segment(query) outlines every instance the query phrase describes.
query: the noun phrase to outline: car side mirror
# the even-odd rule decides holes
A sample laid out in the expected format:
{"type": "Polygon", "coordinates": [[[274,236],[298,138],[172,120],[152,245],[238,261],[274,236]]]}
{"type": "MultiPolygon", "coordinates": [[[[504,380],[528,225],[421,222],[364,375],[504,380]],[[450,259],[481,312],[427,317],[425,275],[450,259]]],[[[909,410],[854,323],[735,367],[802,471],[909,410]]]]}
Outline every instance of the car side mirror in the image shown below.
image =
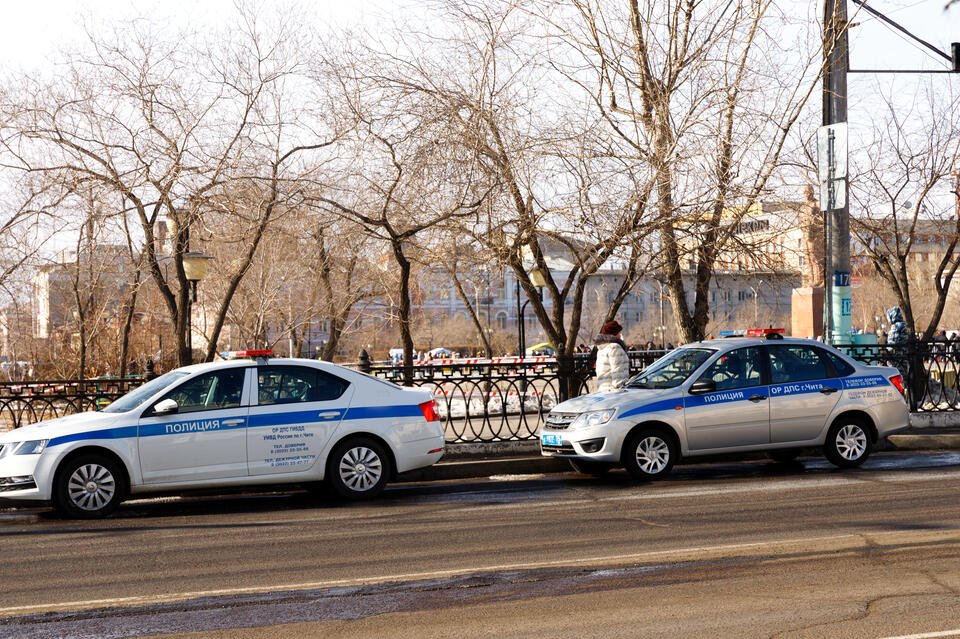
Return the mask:
{"type": "Polygon", "coordinates": [[[700,379],[692,384],[689,390],[689,394],[702,394],[716,391],[716,382],[711,379],[700,379]]]}
{"type": "Polygon", "coordinates": [[[152,415],[162,415],[176,413],[179,407],[177,402],[173,399],[168,398],[160,401],[152,407],[152,415]]]}

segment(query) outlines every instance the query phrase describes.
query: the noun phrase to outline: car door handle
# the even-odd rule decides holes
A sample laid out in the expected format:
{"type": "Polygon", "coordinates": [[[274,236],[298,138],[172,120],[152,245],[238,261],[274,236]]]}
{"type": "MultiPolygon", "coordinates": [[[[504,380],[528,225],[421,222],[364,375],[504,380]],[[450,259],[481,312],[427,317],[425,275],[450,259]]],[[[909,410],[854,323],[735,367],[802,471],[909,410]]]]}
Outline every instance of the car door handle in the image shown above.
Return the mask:
{"type": "Polygon", "coordinates": [[[748,400],[755,403],[767,399],[767,397],[762,395],[756,394],[754,394],[748,398],[748,400]]]}
{"type": "Polygon", "coordinates": [[[340,411],[326,411],[318,413],[318,417],[322,419],[332,419],[340,416],[340,411]]]}
{"type": "Polygon", "coordinates": [[[243,424],[246,420],[243,418],[238,418],[234,419],[227,419],[222,421],[222,425],[227,426],[243,424]]]}
{"type": "Polygon", "coordinates": [[[834,393],[838,391],[839,390],[835,388],[825,387],[818,391],[822,394],[828,395],[834,393]]]}

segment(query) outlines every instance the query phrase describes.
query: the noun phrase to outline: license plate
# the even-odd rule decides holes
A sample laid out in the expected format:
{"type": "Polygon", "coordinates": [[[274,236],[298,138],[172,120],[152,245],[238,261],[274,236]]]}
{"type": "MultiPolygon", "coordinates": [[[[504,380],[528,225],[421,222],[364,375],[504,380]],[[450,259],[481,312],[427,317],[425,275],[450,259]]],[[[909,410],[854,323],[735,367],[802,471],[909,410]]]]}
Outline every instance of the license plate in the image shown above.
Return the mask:
{"type": "Polygon", "coordinates": [[[562,436],[558,434],[544,433],[541,436],[542,445],[547,446],[562,446],[562,436]]]}

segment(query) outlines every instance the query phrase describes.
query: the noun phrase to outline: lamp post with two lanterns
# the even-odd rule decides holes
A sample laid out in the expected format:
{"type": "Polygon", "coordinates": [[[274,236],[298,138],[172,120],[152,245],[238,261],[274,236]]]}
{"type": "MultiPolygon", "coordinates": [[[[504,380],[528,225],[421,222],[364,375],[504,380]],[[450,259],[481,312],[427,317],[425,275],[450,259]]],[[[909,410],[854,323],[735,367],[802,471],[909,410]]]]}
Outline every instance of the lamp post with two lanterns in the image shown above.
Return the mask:
{"type": "MultiPolygon", "coordinates": [[[[530,301],[528,298],[521,306],[520,299],[520,282],[518,278],[516,285],[516,294],[518,310],[518,357],[525,357],[526,340],[525,317],[525,310],[530,301]]],[[[539,268],[535,267],[528,272],[531,283],[537,288],[539,300],[543,299],[543,289],[546,285],[546,279],[542,271],[539,268]]]]}
{"type": "Polygon", "coordinates": [[[193,324],[192,319],[193,305],[196,301],[198,284],[207,274],[209,262],[213,257],[200,252],[187,251],[182,254],[182,263],[185,276],[189,283],[190,289],[187,299],[186,316],[186,340],[190,355],[190,364],[193,360],[193,324]]]}

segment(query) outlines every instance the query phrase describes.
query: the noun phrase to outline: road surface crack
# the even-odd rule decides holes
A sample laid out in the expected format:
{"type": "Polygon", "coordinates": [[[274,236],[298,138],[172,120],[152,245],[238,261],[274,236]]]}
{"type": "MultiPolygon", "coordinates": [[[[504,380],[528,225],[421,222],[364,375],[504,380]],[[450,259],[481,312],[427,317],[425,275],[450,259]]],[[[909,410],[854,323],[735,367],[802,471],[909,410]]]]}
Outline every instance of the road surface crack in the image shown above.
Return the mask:
{"type": "Polygon", "coordinates": [[[669,524],[658,523],[639,517],[633,516],[629,516],[624,518],[625,520],[630,521],[635,521],[647,526],[661,528],[670,528],[673,527],[669,524]]]}

